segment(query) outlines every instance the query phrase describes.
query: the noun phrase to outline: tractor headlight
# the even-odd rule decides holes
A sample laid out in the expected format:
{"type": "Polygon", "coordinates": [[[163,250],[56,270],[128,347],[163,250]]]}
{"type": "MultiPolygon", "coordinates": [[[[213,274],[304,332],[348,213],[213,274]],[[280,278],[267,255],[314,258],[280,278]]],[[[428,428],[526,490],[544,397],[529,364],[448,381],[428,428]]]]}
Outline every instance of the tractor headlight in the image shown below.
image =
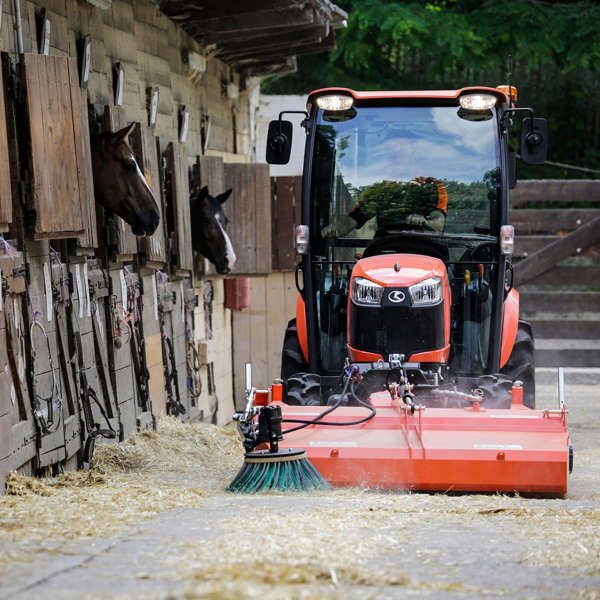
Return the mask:
{"type": "Polygon", "coordinates": [[[470,110],[484,110],[493,108],[496,104],[497,100],[495,96],[483,94],[471,94],[462,96],[459,99],[460,104],[463,109],[470,110]]]}
{"type": "Polygon", "coordinates": [[[359,305],[380,305],[384,290],[384,287],[365,278],[357,277],[353,279],[352,296],[352,300],[359,305]]]}
{"type": "Polygon", "coordinates": [[[441,301],[443,295],[442,290],[442,278],[432,277],[410,287],[409,290],[413,306],[435,305],[441,301]]]}
{"type": "Polygon", "coordinates": [[[331,111],[341,111],[350,109],[353,104],[353,98],[349,96],[339,95],[330,95],[317,98],[316,103],[320,109],[331,111]]]}

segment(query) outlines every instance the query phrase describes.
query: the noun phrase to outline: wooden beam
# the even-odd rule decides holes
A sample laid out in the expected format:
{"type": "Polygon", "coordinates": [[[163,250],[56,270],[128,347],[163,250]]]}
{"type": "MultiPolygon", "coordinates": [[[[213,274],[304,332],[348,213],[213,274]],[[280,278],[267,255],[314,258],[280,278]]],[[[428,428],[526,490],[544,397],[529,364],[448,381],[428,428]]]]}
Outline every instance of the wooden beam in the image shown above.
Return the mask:
{"type": "Polygon", "coordinates": [[[200,40],[203,45],[224,44],[232,42],[238,42],[249,41],[266,36],[277,35],[288,33],[292,33],[321,26],[326,20],[318,20],[314,22],[283,26],[270,28],[266,31],[261,29],[253,30],[228,31],[211,34],[203,34],[200,40]]]}
{"type": "Polygon", "coordinates": [[[515,226],[515,230],[519,233],[526,233],[566,231],[571,231],[576,229],[582,224],[590,221],[600,214],[600,209],[568,209],[564,210],[548,209],[511,209],[509,213],[509,223],[515,226]]]}
{"type": "Polygon", "coordinates": [[[516,188],[510,192],[510,205],[530,202],[600,202],[600,180],[526,180],[519,181],[516,188]]]}
{"type": "MultiPolygon", "coordinates": [[[[514,256],[521,258],[521,257],[525,258],[538,250],[559,239],[560,239],[560,236],[548,235],[533,235],[531,236],[517,236],[515,240],[515,247],[514,256]]],[[[591,256],[600,257],[600,242],[583,250],[577,255],[582,256],[591,256]]]]}
{"type": "Polygon", "coordinates": [[[329,34],[329,27],[328,23],[324,23],[318,26],[291,32],[287,31],[283,33],[271,35],[263,35],[240,42],[221,43],[217,43],[217,49],[222,53],[226,55],[231,54],[239,54],[256,50],[261,50],[281,46],[290,46],[296,43],[310,42],[314,43],[325,37],[329,34]]]}
{"type": "Polygon", "coordinates": [[[307,0],[245,0],[243,3],[238,0],[203,0],[195,2],[183,2],[171,1],[164,4],[161,9],[164,13],[172,18],[178,15],[186,15],[190,14],[194,20],[217,19],[243,13],[261,12],[267,10],[282,10],[305,5],[307,0]]]}
{"type": "Polygon", "coordinates": [[[596,244],[600,241],[600,215],[591,221],[582,225],[571,233],[557,240],[535,252],[515,265],[515,286],[521,285],[544,273],[562,261],[579,253],[583,249],[596,244]]]}
{"type": "Polygon", "coordinates": [[[332,30],[327,38],[323,38],[321,41],[287,46],[280,46],[280,48],[257,50],[234,56],[219,55],[224,61],[238,61],[248,59],[270,59],[283,58],[289,56],[303,55],[321,52],[334,50],[336,47],[334,34],[332,30]]]}
{"type": "Polygon", "coordinates": [[[186,29],[197,32],[193,36],[214,33],[236,31],[261,30],[278,27],[315,23],[318,19],[318,12],[310,5],[301,10],[295,8],[286,10],[271,10],[249,13],[244,13],[216,19],[192,20],[186,20],[188,24],[186,29]]]}
{"type": "Polygon", "coordinates": [[[291,73],[297,71],[297,62],[294,56],[285,57],[287,58],[265,61],[254,61],[240,65],[238,68],[246,77],[264,77],[274,75],[281,75],[291,73]]]}

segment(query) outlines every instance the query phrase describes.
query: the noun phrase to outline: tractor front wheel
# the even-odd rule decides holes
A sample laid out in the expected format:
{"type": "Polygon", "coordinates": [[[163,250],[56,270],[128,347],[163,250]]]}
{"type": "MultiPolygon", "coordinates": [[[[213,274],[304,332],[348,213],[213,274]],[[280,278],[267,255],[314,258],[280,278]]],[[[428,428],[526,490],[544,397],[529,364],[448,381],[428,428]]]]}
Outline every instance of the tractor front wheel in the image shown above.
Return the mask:
{"type": "Polygon", "coordinates": [[[320,405],[320,378],[316,375],[308,373],[309,365],[302,352],[297,329],[296,319],[292,319],[288,324],[285,334],[282,353],[281,378],[283,382],[283,402],[292,405],[320,405]]]}
{"type": "Polygon", "coordinates": [[[519,320],[516,340],[508,360],[502,368],[500,372],[508,377],[512,382],[521,381],[523,385],[523,404],[530,409],[535,409],[535,379],[534,352],[535,346],[531,324],[523,320],[519,320]]]}

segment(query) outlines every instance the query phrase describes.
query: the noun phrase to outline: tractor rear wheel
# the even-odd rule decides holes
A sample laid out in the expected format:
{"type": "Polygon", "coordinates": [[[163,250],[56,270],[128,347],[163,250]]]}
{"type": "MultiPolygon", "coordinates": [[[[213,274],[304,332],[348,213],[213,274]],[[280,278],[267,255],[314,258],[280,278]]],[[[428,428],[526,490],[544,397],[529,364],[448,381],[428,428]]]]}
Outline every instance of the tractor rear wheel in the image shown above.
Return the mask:
{"type": "Polygon", "coordinates": [[[519,320],[516,340],[508,360],[502,368],[500,372],[510,378],[511,382],[521,381],[523,385],[523,404],[531,409],[535,409],[535,379],[534,354],[535,346],[531,324],[523,320],[519,320]]]}
{"type": "Polygon", "coordinates": [[[510,408],[512,399],[511,388],[512,390],[512,381],[507,376],[500,374],[481,375],[478,382],[478,388],[482,390],[483,394],[483,400],[481,403],[481,407],[492,409],[506,409],[510,408]]]}
{"type": "Polygon", "coordinates": [[[284,400],[284,402],[291,405],[310,406],[319,406],[321,403],[320,398],[321,384],[319,375],[308,373],[299,373],[290,377],[287,382],[287,396],[284,400]]]}

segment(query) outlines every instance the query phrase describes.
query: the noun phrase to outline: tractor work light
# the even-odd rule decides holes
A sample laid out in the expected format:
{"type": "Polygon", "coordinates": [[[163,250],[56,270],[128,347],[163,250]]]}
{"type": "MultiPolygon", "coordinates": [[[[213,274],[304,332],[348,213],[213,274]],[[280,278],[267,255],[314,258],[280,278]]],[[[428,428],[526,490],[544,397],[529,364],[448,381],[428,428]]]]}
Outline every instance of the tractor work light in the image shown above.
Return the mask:
{"type": "Polygon", "coordinates": [[[414,306],[434,305],[440,302],[442,298],[442,279],[434,276],[414,285],[409,288],[412,304],[414,306]]]}
{"type": "Polygon", "coordinates": [[[309,227],[306,225],[300,225],[296,227],[295,246],[296,254],[303,255],[308,253],[309,245],[309,227]]]}
{"type": "Polygon", "coordinates": [[[329,95],[320,97],[315,101],[320,109],[332,111],[341,111],[350,109],[353,104],[353,98],[349,96],[339,95],[329,95]]]}
{"type": "Polygon", "coordinates": [[[357,277],[353,280],[352,295],[352,299],[356,304],[363,305],[380,305],[384,290],[384,287],[365,278],[357,277]]]}
{"type": "Polygon", "coordinates": [[[484,110],[493,108],[495,105],[497,100],[495,96],[482,94],[472,94],[459,97],[459,100],[461,107],[466,110],[484,110]]]}
{"type": "Polygon", "coordinates": [[[500,248],[501,254],[511,256],[513,255],[514,245],[514,227],[510,225],[505,225],[501,227],[500,240],[500,248]]]}

